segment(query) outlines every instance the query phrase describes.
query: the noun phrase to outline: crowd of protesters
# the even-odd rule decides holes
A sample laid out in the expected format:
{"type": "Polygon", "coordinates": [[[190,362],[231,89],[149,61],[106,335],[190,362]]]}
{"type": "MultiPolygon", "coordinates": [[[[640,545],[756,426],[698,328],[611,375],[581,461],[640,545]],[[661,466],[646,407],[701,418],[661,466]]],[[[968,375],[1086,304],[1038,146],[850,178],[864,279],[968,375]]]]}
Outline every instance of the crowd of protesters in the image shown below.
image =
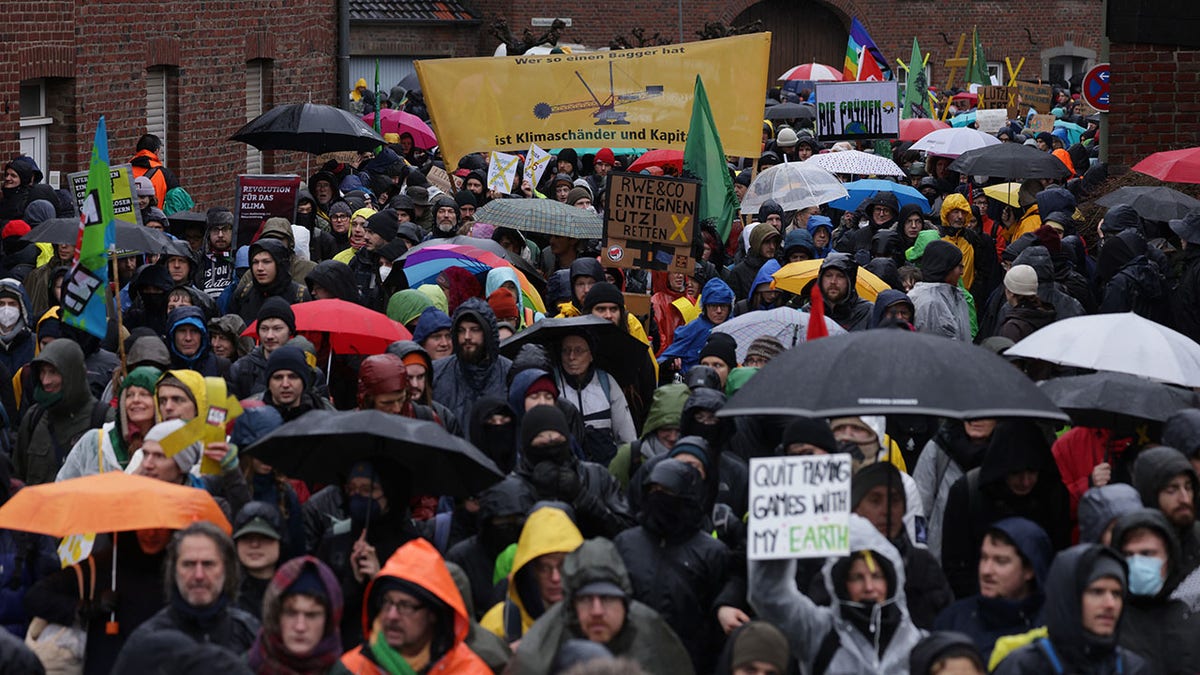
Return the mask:
{"type": "MultiPolygon", "coordinates": [[[[494,199],[548,199],[602,213],[608,176],[636,158],[610,150],[557,150],[553,169],[507,194],[487,188],[486,155],[472,154],[449,166],[405,133],[355,164],[330,160],[304,182],[295,219],[268,218],[250,242],[234,242],[234,213],[221,205],[196,215],[176,210],[185,188],[157,158],[158,138],[140,140],[133,184],[144,224],[171,233],[173,250],[160,256],[123,255],[118,268],[122,320],[98,340],[64,320],[60,299],[75,247],[33,244],[23,236],[73,209],[26,156],[4,164],[0,272],[0,506],[20,488],[107,472],[134,473],[210,492],[232,525],[232,536],[204,521],[178,531],[121,532],[80,563],[63,568],[50,538],[0,529],[0,672],[547,673],[1190,673],[1200,671],[1200,652],[1188,637],[1200,626],[1200,533],[1195,506],[1200,460],[1200,409],[1128,428],[1058,427],[1027,419],[718,417],[730,396],[792,346],[765,336],[743,346],[714,328],[734,317],[781,307],[807,312],[819,294],[825,319],[843,329],[929,332],[1000,353],[1042,327],[1071,316],[1131,311],[1200,340],[1200,211],[1170,222],[1147,221],[1130,206],[1115,206],[1090,227],[1076,207],[1101,195],[1094,124],[1073,143],[1056,133],[1027,136],[1016,120],[996,134],[1004,142],[1032,144],[1063,159],[1070,178],[1024,180],[1015,206],[990,198],[975,178],[948,171],[949,160],[892,145],[892,155],[931,207],[902,206],[885,190],[848,212],[820,206],[789,211],[773,200],[733,224],[728,240],[705,228],[692,275],[615,269],[600,262],[601,241],[476,222],[474,213],[494,199]],[[399,476],[368,460],[316,483],[297,480],[239,450],[313,410],[375,409],[439,425],[479,447],[507,477],[467,500],[425,494],[420,475],[399,476]],[[824,560],[746,561],[748,460],[759,456],[836,454],[852,458],[850,556],[824,560]],[[413,336],[373,355],[333,355],[297,330],[296,306],[330,297],[360,304],[404,325],[413,336]],[[477,274],[451,266],[431,283],[410,289],[401,258],[411,247],[456,237],[488,238],[533,272],[545,305],[535,307],[511,266],[477,274]],[[548,317],[598,316],[639,341],[640,382],[623,383],[599,365],[596,334],[583,329],[505,357],[500,342],[548,317]],[[226,443],[196,443],[169,455],[162,442],[207,408],[205,377],[221,377],[245,408],[226,443]],[[786,293],[772,282],[781,265],[821,259],[814,292],[786,293]],[[855,277],[865,268],[891,286],[872,300],[859,296],[855,277]],[[70,648],[48,637],[64,625],[87,637],[70,648]],[[434,165],[447,170],[455,189],[439,190],[427,177],[434,165]],[[632,294],[650,295],[643,315],[626,305],[632,294]],[[216,461],[220,471],[200,475],[201,459],[216,461]]],[[[764,123],[762,155],[729,166],[739,200],[759,171],[836,150],[801,126],[764,123]]],[[[1034,380],[1057,375],[1049,364],[1015,361],[1034,380]]],[[[1056,114],[1074,116],[1065,91],[1056,114]]]]}

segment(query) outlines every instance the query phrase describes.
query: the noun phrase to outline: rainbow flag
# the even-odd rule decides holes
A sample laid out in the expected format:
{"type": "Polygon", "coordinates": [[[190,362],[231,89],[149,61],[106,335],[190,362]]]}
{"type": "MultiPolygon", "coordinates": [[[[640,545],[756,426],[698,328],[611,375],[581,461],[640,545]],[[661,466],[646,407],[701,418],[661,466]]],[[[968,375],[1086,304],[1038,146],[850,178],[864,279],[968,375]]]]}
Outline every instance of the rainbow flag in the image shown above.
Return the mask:
{"type": "Polygon", "coordinates": [[[80,226],[75,263],[64,281],[62,289],[63,321],[102,339],[107,334],[108,253],[115,250],[115,224],[105,118],[101,116],[96,130],[87,180],[86,191],[80,210],[80,226]]]}
{"type": "Polygon", "coordinates": [[[843,81],[892,80],[892,71],[888,62],[857,18],[852,18],[843,70],[843,81]]]}

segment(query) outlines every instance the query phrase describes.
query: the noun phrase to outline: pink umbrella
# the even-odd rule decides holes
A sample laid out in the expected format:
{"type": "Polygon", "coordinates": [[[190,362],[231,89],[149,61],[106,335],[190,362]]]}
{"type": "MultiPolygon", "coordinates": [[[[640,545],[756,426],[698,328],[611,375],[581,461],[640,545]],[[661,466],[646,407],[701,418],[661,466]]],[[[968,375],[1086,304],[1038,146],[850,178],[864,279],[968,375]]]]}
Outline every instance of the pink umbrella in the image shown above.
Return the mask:
{"type": "Polygon", "coordinates": [[[799,65],[791,68],[778,78],[779,81],[841,81],[843,78],[841,70],[824,64],[814,62],[799,65]]]}
{"type": "MultiPolygon", "coordinates": [[[[380,128],[382,133],[394,133],[399,134],[408,133],[412,135],[415,148],[428,149],[437,145],[437,140],[433,131],[425,122],[415,115],[401,110],[391,109],[384,109],[381,113],[382,117],[380,128]]],[[[363,121],[373,126],[374,122],[374,113],[362,117],[363,121]]]]}
{"type": "Polygon", "coordinates": [[[899,124],[899,139],[902,141],[909,141],[914,142],[935,131],[941,129],[946,129],[952,127],[948,123],[929,118],[913,118],[911,119],[902,119],[899,124]]]}

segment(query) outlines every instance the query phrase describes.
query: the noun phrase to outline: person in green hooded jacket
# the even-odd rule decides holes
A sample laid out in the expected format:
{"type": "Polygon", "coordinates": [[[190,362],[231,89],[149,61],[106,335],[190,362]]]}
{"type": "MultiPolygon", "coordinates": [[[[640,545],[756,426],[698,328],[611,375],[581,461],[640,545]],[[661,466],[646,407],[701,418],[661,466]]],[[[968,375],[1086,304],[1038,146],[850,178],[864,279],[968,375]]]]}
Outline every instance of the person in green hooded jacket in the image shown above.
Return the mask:
{"type": "Polygon", "coordinates": [[[630,478],[646,459],[670,452],[680,435],[679,429],[682,412],[690,392],[686,384],[669,384],[655,389],[641,437],[631,443],[626,443],[619,446],[616,454],[609,464],[609,471],[620,483],[623,489],[627,489],[630,478]]]}
{"type": "Polygon", "coordinates": [[[57,475],[56,481],[113,471],[125,471],[133,455],[140,447],[145,434],[155,424],[155,386],[162,373],[158,368],[151,366],[140,366],[130,371],[122,380],[118,388],[118,402],[115,419],[83,434],[68,455],[57,475]]]}

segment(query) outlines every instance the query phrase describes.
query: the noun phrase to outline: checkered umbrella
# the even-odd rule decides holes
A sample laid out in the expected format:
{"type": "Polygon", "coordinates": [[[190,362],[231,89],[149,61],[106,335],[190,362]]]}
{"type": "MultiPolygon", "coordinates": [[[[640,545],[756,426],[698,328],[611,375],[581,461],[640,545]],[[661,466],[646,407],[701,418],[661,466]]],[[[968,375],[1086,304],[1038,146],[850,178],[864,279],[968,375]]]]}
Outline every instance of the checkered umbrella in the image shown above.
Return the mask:
{"type": "Polygon", "coordinates": [[[812,156],[808,161],[813,162],[832,173],[839,174],[851,174],[863,176],[890,176],[905,177],[904,171],[891,158],[855,150],[823,153],[812,156]]]}
{"type": "Polygon", "coordinates": [[[495,199],[475,212],[475,221],[499,227],[507,227],[523,232],[535,232],[581,239],[603,237],[603,223],[598,215],[587,210],[570,206],[553,199],[518,198],[514,199],[495,199]]]}

